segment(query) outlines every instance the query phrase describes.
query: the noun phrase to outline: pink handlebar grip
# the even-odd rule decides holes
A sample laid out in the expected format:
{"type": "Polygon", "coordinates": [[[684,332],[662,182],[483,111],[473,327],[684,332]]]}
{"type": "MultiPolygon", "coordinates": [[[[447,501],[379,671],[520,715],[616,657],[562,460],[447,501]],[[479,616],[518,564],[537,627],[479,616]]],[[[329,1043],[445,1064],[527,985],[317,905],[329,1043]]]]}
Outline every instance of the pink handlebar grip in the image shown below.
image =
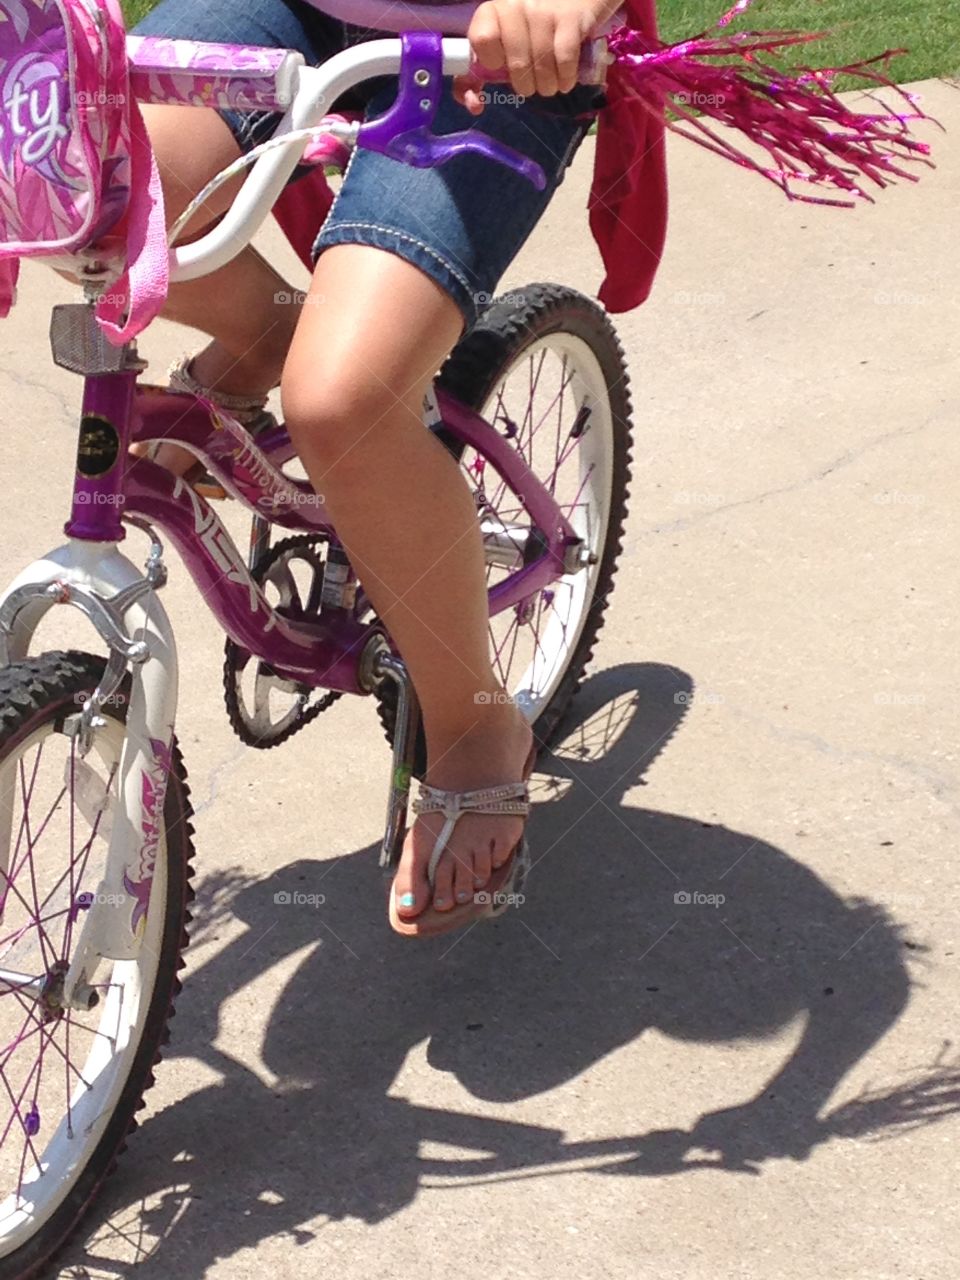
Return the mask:
{"type": "MultiPolygon", "coordinates": [[[[584,85],[604,85],[606,78],[607,68],[613,60],[608,51],[606,38],[601,36],[587,41],[582,45],[578,71],[578,83],[584,85]]],[[[506,67],[491,70],[474,60],[471,64],[470,72],[485,83],[509,83],[509,73],[506,67]]]]}
{"type": "Polygon", "coordinates": [[[208,43],[188,40],[128,35],[127,40],[131,90],[139,101],[237,109],[285,111],[292,101],[303,56],[291,50],[208,43]]]}

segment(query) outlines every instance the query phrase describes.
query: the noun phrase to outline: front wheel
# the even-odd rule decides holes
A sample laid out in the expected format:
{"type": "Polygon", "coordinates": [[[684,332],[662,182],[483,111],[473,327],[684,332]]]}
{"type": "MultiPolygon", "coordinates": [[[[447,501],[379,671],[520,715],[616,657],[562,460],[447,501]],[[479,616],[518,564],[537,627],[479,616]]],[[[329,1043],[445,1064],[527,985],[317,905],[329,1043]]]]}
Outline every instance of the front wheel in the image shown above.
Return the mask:
{"type": "Polygon", "coordinates": [[[155,819],[156,861],[137,959],[102,962],[84,1008],[65,1005],[63,983],[85,916],[101,890],[109,833],[117,811],[117,775],[125,734],[128,682],[100,709],[105,724],[95,732],[91,749],[82,757],[72,728],[103,674],[104,660],[89,654],[57,652],[19,662],[0,670],[0,1280],[23,1280],[37,1274],[71,1233],[122,1151],[161,1050],[176,993],[190,900],[191,811],[184,767],[174,742],[170,759],[163,761],[167,782],[163,811],[155,819]]]}
{"type": "MultiPolygon", "coordinates": [[[[490,641],[495,673],[532,725],[540,744],[549,745],[582,679],[604,619],[619,556],[627,505],[630,459],[630,396],[624,355],[612,323],[601,307],[573,289],[540,283],[526,288],[488,309],[455,348],[442,371],[438,386],[480,415],[516,449],[537,481],[549,491],[581,540],[581,563],[541,592],[490,618],[490,641]]],[[[474,497],[486,550],[488,590],[542,550],[542,540],[522,500],[477,452],[441,434],[458,460],[474,497]]],[[[396,713],[393,684],[385,684],[381,693],[384,723],[391,738],[396,713]]],[[[426,756],[420,739],[416,772],[422,776],[426,756]]]]}

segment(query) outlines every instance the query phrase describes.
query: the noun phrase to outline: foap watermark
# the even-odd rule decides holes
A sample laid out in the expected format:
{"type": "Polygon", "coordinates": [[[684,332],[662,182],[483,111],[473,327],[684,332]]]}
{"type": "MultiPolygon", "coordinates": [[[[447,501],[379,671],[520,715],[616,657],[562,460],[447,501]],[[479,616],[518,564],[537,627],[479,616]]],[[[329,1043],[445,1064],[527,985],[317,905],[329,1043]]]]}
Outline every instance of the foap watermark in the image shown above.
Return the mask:
{"type": "Polygon", "coordinates": [[[674,905],[710,906],[717,908],[724,904],[727,898],[721,893],[706,893],[698,891],[677,890],[673,896],[674,905]]]}
{"type": "Polygon", "coordinates": [[[490,692],[488,691],[481,691],[475,694],[473,700],[476,705],[494,705],[515,704],[522,701],[503,690],[490,692]]]}
{"type": "Polygon", "coordinates": [[[678,290],[674,292],[671,299],[675,305],[702,307],[722,306],[726,300],[726,295],[722,292],[678,290]]]}
{"type": "Polygon", "coordinates": [[[294,289],[289,290],[282,290],[275,292],[273,301],[277,305],[291,305],[303,307],[309,305],[319,306],[325,302],[325,295],[316,292],[294,289]]]}
{"type": "Polygon", "coordinates": [[[115,692],[110,694],[95,696],[86,692],[76,692],[74,696],[74,703],[79,706],[86,706],[88,702],[93,702],[98,706],[126,706],[128,697],[122,692],[115,692]]]}
{"type": "Polygon", "coordinates": [[[324,905],[326,901],[325,894],[309,893],[298,890],[279,890],[273,896],[274,903],[279,906],[306,906],[316,908],[324,905]]]}
{"type": "Polygon", "coordinates": [[[521,106],[527,100],[525,96],[506,89],[493,88],[481,90],[478,94],[478,99],[483,106],[521,106]]]}
{"type": "Polygon", "coordinates": [[[269,495],[263,495],[257,499],[256,506],[273,511],[285,507],[302,507],[306,508],[324,505],[324,495],[298,489],[292,489],[269,495]]]}
{"type": "Polygon", "coordinates": [[[723,502],[723,498],[721,494],[681,490],[674,493],[674,502],[678,505],[690,506],[707,508],[720,506],[723,502]]]}
{"type": "Polygon", "coordinates": [[[102,89],[98,89],[92,92],[80,90],[75,94],[75,101],[78,106],[106,107],[115,106],[125,106],[128,100],[127,94],[108,92],[102,89]]]}
{"type": "Polygon", "coordinates": [[[895,306],[924,306],[928,301],[927,295],[902,290],[900,291],[879,291],[874,294],[874,301],[876,305],[895,306]]]}
{"type": "Polygon", "coordinates": [[[925,496],[921,493],[896,490],[886,490],[874,494],[872,500],[876,505],[889,506],[921,506],[925,501],[925,496]]]}
{"type": "Polygon", "coordinates": [[[74,913],[78,910],[87,910],[96,905],[114,907],[122,907],[134,900],[124,892],[100,892],[84,891],[76,895],[73,905],[74,913]]]}
{"type": "Polygon", "coordinates": [[[121,506],[125,504],[126,498],[124,494],[98,491],[92,493],[81,491],[75,494],[74,500],[77,505],[112,506],[121,506]]]}
{"type": "Polygon", "coordinates": [[[525,295],[511,293],[491,294],[484,291],[474,293],[473,298],[475,305],[480,308],[484,308],[499,304],[513,306],[522,304],[525,295]]]}
{"type": "Polygon", "coordinates": [[[926,697],[923,693],[895,691],[879,691],[874,694],[873,700],[875,705],[897,707],[922,706],[926,704],[926,697]]]}
{"type": "Polygon", "coordinates": [[[723,105],[726,100],[727,95],[720,93],[706,93],[699,91],[682,91],[671,96],[672,100],[678,104],[698,109],[723,105]]]}
{"type": "Polygon", "coordinates": [[[474,893],[474,904],[482,906],[504,907],[511,906],[521,906],[525,901],[525,895],[521,893],[492,892],[481,890],[474,893]]]}
{"type": "Polygon", "coordinates": [[[724,696],[716,692],[706,691],[682,690],[674,694],[673,700],[676,705],[683,706],[689,706],[695,703],[709,705],[721,705],[725,702],[724,696]]]}

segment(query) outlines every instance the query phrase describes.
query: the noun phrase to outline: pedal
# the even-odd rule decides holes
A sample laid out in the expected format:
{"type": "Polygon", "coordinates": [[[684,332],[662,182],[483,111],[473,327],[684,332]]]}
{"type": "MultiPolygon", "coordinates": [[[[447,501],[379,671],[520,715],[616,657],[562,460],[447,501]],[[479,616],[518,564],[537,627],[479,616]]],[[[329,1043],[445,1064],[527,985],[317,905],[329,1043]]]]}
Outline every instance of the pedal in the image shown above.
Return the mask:
{"type": "Polygon", "coordinates": [[[406,830],[410,785],[415,766],[420,716],[419,706],[414,688],[404,663],[392,653],[384,652],[379,655],[375,674],[381,679],[390,679],[397,685],[398,695],[390,786],[388,796],[386,828],[379,860],[384,875],[390,876],[399,862],[406,830]]]}

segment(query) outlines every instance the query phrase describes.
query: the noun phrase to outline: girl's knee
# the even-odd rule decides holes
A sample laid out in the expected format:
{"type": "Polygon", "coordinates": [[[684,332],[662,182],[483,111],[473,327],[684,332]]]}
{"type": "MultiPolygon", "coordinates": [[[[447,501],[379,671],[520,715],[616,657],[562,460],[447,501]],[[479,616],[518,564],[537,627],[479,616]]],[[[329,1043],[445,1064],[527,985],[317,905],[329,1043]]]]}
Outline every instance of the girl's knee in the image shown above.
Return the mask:
{"type": "Polygon", "coordinates": [[[296,361],[288,361],[281,383],[282,410],[287,429],[298,450],[332,461],[349,453],[363,440],[375,436],[377,427],[387,422],[397,411],[412,412],[408,388],[396,393],[366,369],[327,368],[321,359],[308,368],[300,367],[296,361]]]}

